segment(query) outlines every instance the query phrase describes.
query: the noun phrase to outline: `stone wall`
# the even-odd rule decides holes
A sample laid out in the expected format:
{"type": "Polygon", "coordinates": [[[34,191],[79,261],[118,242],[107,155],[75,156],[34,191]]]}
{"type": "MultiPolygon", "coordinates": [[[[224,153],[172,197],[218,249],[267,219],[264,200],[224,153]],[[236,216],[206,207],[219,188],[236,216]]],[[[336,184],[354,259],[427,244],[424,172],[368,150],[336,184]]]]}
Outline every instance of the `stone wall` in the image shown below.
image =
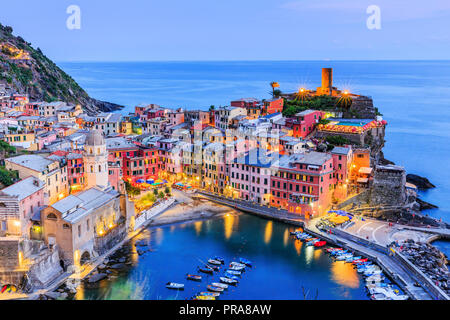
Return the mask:
{"type": "Polygon", "coordinates": [[[125,238],[127,234],[127,230],[125,224],[123,223],[112,230],[107,234],[101,237],[96,236],[94,239],[94,246],[93,248],[97,255],[101,255],[105,253],[116,245],[125,238]]]}
{"type": "Polygon", "coordinates": [[[0,270],[9,270],[18,267],[19,263],[19,239],[12,239],[4,238],[0,240],[0,270]]]}
{"type": "Polygon", "coordinates": [[[387,166],[377,166],[375,169],[373,183],[370,189],[370,203],[373,205],[384,205],[401,206],[405,204],[406,200],[406,191],[405,187],[406,181],[406,173],[404,167],[389,165],[387,166]]]}
{"type": "Polygon", "coordinates": [[[60,264],[59,252],[56,245],[52,250],[48,249],[41,251],[37,256],[33,257],[33,263],[28,271],[28,275],[32,285],[35,288],[43,288],[50,282],[58,276],[62,274],[63,270],[60,264]]]}
{"type": "Polygon", "coordinates": [[[352,98],[352,104],[350,108],[350,117],[353,113],[357,113],[358,118],[368,119],[372,119],[376,117],[376,112],[374,107],[372,98],[364,96],[360,96],[352,98]]]}
{"type": "Polygon", "coordinates": [[[365,190],[360,193],[350,198],[349,198],[342,202],[337,205],[337,209],[341,209],[353,203],[356,204],[365,204],[369,202],[370,193],[369,190],[365,190]]]}

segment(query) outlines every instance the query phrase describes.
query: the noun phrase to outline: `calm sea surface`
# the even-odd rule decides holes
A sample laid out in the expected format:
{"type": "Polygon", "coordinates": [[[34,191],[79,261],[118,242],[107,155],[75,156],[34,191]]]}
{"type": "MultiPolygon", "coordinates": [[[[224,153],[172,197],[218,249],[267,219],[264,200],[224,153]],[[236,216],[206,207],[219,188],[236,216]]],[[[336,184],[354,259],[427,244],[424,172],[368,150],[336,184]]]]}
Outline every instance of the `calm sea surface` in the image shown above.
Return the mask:
{"type": "MultiPolygon", "coordinates": [[[[313,89],[320,86],[321,67],[334,67],[334,83],[337,87],[347,89],[354,93],[372,96],[375,104],[388,122],[384,152],[386,158],[406,167],[408,172],[428,177],[437,188],[421,193],[423,200],[439,205],[439,209],[429,210],[427,214],[450,221],[450,126],[450,61],[285,61],[242,62],[151,62],[129,63],[60,63],[61,67],[72,76],[93,97],[127,106],[125,113],[133,111],[135,105],[141,103],[154,103],[168,107],[182,107],[188,109],[206,109],[211,105],[228,105],[231,100],[246,97],[269,98],[270,82],[275,81],[280,83],[282,91],[293,91],[301,87],[313,89]]],[[[450,256],[450,245],[445,242],[435,242],[446,254],[450,256]]],[[[283,256],[282,252],[272,254],[283,256]]]]}

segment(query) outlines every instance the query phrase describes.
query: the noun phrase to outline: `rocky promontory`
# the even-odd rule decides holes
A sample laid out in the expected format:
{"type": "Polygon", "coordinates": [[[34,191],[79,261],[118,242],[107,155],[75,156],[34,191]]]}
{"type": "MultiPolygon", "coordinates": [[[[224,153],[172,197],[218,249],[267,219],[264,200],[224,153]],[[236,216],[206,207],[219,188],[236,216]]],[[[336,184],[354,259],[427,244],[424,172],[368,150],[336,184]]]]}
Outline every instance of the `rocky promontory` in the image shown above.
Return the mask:
{"type": "Polygon", "coordinates": [[[418,175],[412,174],[407,174],[406,179],[406,181],[415,185],[419,189],[425,190],[426,189],[435,188],[435,184],[434,186],[426,177],[422,177],[418,175]]]}
{"type": "Polygon", "coordinates": [[[78,84],[75,80],[61,69],[42,52],[40,48],[34,49],[30,43],[25,41],[22,37],[13,35],[13,28],[0,24],[0,84],[7,88],[13,93],[28,94],[30,101],[43,101],[50,102],[59,100],[75,105],[79,104],[89,114],[94,114],[100,111],[108,112],[122,109],[122,106],[112,103],[97,100],[89,96],[78,84]]]}

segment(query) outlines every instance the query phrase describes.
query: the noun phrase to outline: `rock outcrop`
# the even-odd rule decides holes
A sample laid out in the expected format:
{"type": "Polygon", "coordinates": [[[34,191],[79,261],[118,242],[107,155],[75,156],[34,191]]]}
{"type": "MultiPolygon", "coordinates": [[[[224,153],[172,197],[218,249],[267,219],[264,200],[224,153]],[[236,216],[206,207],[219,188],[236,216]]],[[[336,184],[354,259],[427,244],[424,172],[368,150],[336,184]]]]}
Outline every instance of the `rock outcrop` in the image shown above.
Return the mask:
{"type": "Polygon", "coordinates": [[[450,273],[446,265],[447,264],[447,260],[444,254],[435,247],[426,243],[417,243],[412,240],[408,240],[402,244],[401,253],[410,261],[415,265],[448,295],[450,292],[450,273]]]}
{"type": "Polygon", "coordinates": [[[415,185],[419,189],[425,190],[426,189],[435,188],[435,184],[434,186],[426,177],[422,177],[414,174],[407,174],[406,179],[406,181],[415,185]]]}

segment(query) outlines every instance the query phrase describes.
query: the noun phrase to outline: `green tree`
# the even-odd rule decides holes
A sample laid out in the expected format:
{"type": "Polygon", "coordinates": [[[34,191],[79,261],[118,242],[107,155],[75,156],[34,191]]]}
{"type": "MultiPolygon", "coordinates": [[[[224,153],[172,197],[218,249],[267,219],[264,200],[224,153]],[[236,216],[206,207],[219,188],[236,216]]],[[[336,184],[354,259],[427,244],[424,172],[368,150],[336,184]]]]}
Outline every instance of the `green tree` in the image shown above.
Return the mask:
{"type": "Polygon", "coordinates": [[[127,181],[125,179],[125,187],[128,194],[132,196],[136,196],[140,194],[141,192],[141,190],[139,188],[132,185],[127,181]]]}
{"type": "Polygon", "coordinates": [[[352,144],[351,143],[347,138],[341,136],[335,135],[337,136],[328,136],[326,137],[326,141],[330,144],[336,146],[340,146],[348,144],[352,144]]]}
{"type": "Polygon", "coordinates": [[[165,197],[164,193],[161,191],[160,193],[159,191],[158,197],[161,199],[165,197]]]}
{"type": "Polygon", "coordinates": [[[17,179],[17,172],[13,171],[10,171],[3,167],[0,167],[0,183],[4,185],[5,187],[9,186],[13,184],[15,179],[17,179]]]}
{"type": "Polygon", "coordinates": [[[168,195],[172,192],[171,191],[169,187],[166,187],[164,192],[168,195]]]}

